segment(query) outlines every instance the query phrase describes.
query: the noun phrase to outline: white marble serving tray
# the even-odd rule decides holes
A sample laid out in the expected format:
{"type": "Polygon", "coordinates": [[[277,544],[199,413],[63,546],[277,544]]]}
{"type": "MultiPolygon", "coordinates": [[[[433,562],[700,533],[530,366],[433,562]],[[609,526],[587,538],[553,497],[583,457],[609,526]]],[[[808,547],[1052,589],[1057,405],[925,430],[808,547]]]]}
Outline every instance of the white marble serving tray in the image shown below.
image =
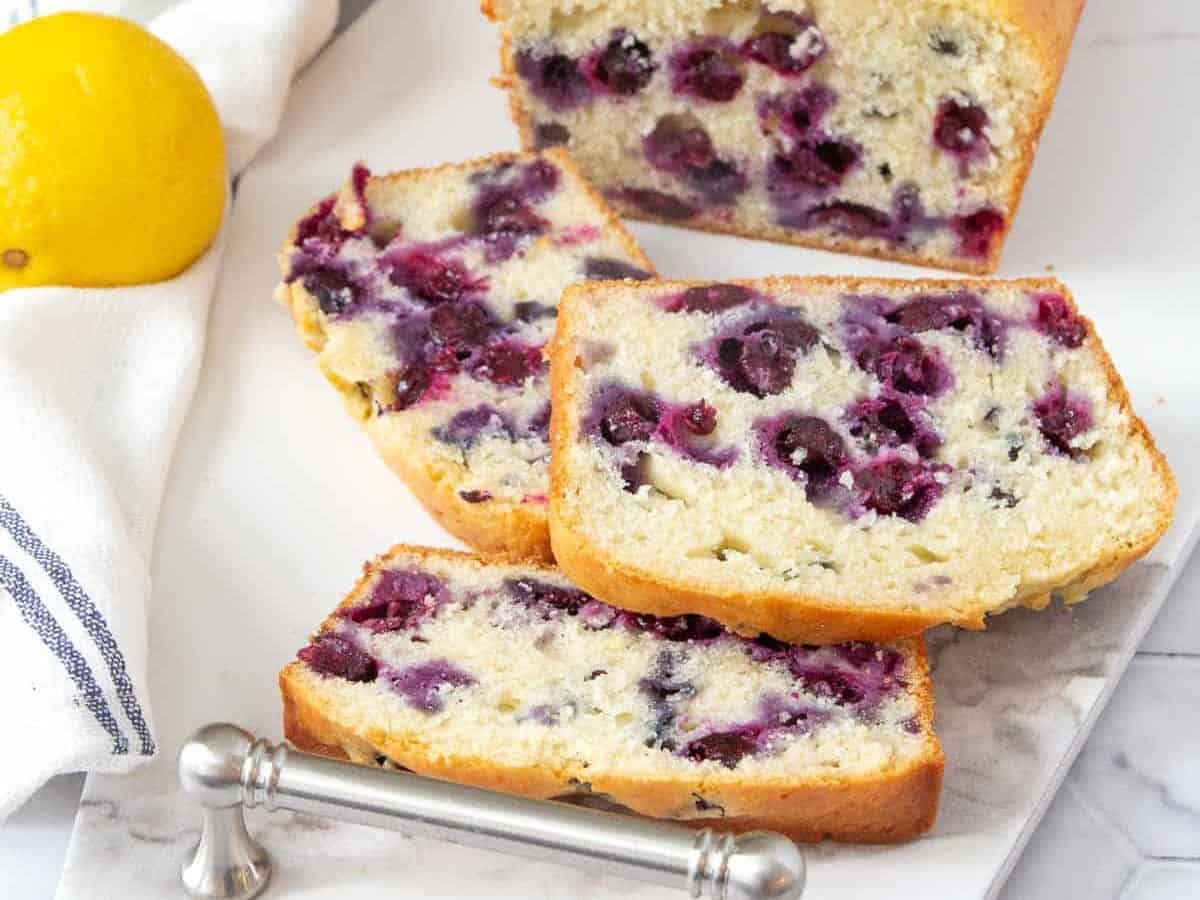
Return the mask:
{"type": "MultiPolygon", "coordinates": [[[[378,4],[305,73],[293,97],[279,138],[241,179],[229,235],[230,251],[214,309],[202,380],[172,474],[157,541],[151,626],[152,690],[162,757],[128,777],[92,776],[86,786],[59,898],[158,898],[178,895],[177,864],[196,836],[196,818],[174,786],[174,753],[190,729],[212,719],[230,719],[268,737],[280,735],[275,673],[356,578],[361,562],[394,542],[451,543],[375,456],[294,335],[289,316],[269,300],[277,276],[273,255],[290,223],[317,197],[338,186],[359,157],[380,171],[464,158],[515,145],[502,97],[486,84],[496,67],[495,33],[476,13],[476,0],[394,0],[378,4]]],[[[932,837],[893,849],[822,846],[810,851],[812,898],[983,898],[995,895],[1170,587],[1195,538],[1200,512],[1200,296],[1196,203],[1200,202],[1200,117],[1175,90],[1194,77],[1200,4],[1093,4],[1089,9],[1006,256],[1003,275],[1029,275],[1055,268],[1099,327],[1140,411],[1177,469],[1181,492],[1175,525],[1148,560],[1077,609],[1003,615],[987,633],[936,632],[931,638],[940,732],[948,760],[942,815],[932,837]]],[[[372,830],[282,815],[250,818],[279,863],[272,896],[363,898],[376,897],[649,898],[681,895],[579,872],[372,830]]],[[[634,229],[665,275],[721,278],[776,273],[917,274],[902,266],[649,226],[634,229]]]]}

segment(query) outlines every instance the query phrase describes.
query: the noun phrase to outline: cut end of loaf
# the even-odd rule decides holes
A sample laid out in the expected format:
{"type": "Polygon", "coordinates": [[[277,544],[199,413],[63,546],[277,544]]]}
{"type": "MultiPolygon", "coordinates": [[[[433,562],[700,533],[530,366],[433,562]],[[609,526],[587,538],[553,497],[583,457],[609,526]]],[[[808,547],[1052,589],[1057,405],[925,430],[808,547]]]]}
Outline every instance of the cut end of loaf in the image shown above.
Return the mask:
{"type": "Polygon", "coordinates": [[[1058,281],[950,282],[782,278],[722,284],[660,282],[637,286],[589,286],[567,293],[552,363],[554,397],[551,535],[556,557],[569,576],[596,595],[659,614],[698,610],[743,631],[762,630],[786,640],[819,642],[911,635],[941,621],[981,628],[985,616],[1017,605],[1043,606],[1054,593],[1073,595],[1106,583],[1150,548],[1170,522],[1176,490],[1169,470],[1137,416],[1095,333],[1058,281]]]}
{"type": "Polygon", "coordinates": [[[642,814],[723,828],[771,827],[798,838],[886,842],[911,838],[933,825],[943,757],[933,733],[928,665],[919,640],[879,646],[860,643],[817,649],[738,637],[702,616],[659,618],[628,613],[588,597],[548,567],[500,564],[453,552],[397,547],[370,567],[357,587],[280,677],[287,736],[302,749],[539,798],[595,793],[642,814]]]}
{"type": "Polygon", "coordinates": [[[303,342],[318,353],[321,370],[341,394],[351,415],[362,421],[381,454],[446,529],[474,546],[515,557],[550,558],[546,521],[549,391],[543,348],[553,331],[558,300],[565,285],[589,278],[646,278],[653,272],[648,260],[561,150],[541,154],[502,154],[461,164],[376,176],[359,164],[342,192],[320,202],[295,226],[279,257],[283,278],[278,294],[290,309],[303,342]]]}
{"type": "Polygon", "coordinates": [[[994,272],[1054,96],[1079,10],[1079,0],[1052,0],[1026,16],[1023,4],[814,0],[682,2],[515,0],[483,5],[502,26],[504,85],[525,147],[566,146],[585,173],[624,214],[661,222],[979,273],[994,272]]]}

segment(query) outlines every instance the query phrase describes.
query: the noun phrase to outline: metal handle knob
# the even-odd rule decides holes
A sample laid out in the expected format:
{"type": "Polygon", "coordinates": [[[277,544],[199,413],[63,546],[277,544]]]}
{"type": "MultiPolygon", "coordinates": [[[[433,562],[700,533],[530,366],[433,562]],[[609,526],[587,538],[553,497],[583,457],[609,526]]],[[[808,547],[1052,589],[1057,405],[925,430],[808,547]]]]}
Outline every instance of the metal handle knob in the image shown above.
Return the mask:
{"type": "Polygon", "coordinates": [[[205,810],[200,840],[182,867],[183,885],[192,897],[249,900],[265,889],[272,870],[268,854],[246,831],[241,807],[261,805],[269,811],[284,809],[437,838],[540,860],[571,865],[685,890],[695,899],[706,895],[714,900],[796,900],[803,892],[806,868],[801,850],[783,835],[761,831],[730,835],[563,804],[528,799],[403,773],[365,767],[299,752],[284,744],[274,745],[230,724],[216,723],[201,728],[184,744],[179,757],[180,784],[205,810]]]}

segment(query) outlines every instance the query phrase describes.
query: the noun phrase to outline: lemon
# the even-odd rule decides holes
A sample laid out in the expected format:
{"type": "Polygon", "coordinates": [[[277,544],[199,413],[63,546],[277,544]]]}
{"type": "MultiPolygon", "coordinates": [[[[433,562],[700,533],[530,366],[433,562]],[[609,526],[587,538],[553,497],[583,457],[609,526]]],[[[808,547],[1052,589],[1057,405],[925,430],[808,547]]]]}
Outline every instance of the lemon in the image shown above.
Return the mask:
{"type": "Polygon", "coordinates": [[[35,19],[0,35],[0,289],[38,285],[109,286],[154,282],[176,275],[198,257],[213,240],[223,215],[226,186],[223,140],[218,116],[205,86],[193,68],[171,48],[136,24],[114,17],[89,13],[64,13],[35,19]]]}

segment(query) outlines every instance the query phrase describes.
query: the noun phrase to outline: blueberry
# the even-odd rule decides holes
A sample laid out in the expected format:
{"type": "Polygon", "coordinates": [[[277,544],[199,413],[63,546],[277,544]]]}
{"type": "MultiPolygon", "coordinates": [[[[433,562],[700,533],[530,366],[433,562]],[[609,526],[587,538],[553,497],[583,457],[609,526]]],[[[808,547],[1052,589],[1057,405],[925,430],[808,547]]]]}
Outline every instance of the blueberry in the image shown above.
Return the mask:
{"type": "Polygon", "coordinates": [[[528,163],[520,170],[514,185],[519,196],[530,202],[540,202],[556,189],[561,179],[560,170],[547,159],[539,158],[528,163]]]}
{"type": "Polygon", "coordinates": [[[647,159],[656,168],[675,175],[704,196],[708,202],[716,204],[728,203],[747,189],[746,175],[732,162],[718,158],[708,133],[693,115],[670,115],[660,118],[654,129],[643,141],[643,149],[647,159]]]}
{"type": "Polygon", "coordinates": [[[815,694],[826,696],[833,700],[840,705],[852,705],[861,702],[867,694],[857,685],[852,677],[846,673],[839,673],[832,670],[827,670],[820,673],[806,672],[800,678],[806,689],[815,694]]]}
{"type": "Polygon", "coordinates": [[[705,167],[690,170],[687,174],[686,179],[689,185],[703,196],[707,202],[716,205],[725,205],[731,203],[748,188],[748,177],[735,163],[722,159],[715,159],[705,167]]]}
{"type": "Polygon", "coordinates": [[[954,217],[951,221],[951,225],[959,240],[958,252],[961,256],[984,259],[990,256],[993,244],[997,236],[1003,232],[1006,226],[1004,217],[996,210],[989,208],[984,208],[968,214],[954,217]]]}
{"type": "Polygon", "coordinates": [[[388,373],[388,377],[392,390],[392,400],[383,407],[386,412],[402,411],[419,403],[433,382],[433,371],[425,360],[418,358],[388,373]]]}
{"type": "Polygon", "coordinates": [[[714,761],[732,770],[746,756],[755,753],[758,748],[755,734],[744,731],[730,731],[713,733],[690,742],[683,750],[683,756],[695,762],[714,761]]]}
{"type": "Polygon", "coordinates": [[[549,427],[552,410],[551,403],[547,401],[536,410],[526,423],[521,436],[538,438],[548,442],[549,438],[549,427]]]}
{"type": "Polygon", "coordinates": [[[554,53],[538,56],[530,51],[522,51],[516,55],[516,68],[519,75],[526,81],[532,93],[557,111],[570,110],[587,102],[591,95],[590,87],[576,60],[562,53],[554,53]]]}
{"type": "Polygon", "coordinates": [[[741,285],[721,283],[689,288],[681,293],[668,299],[664,304],[664,308],[671,312],[699,312],[718,313],[750,302],[757,296],[752,290],[741,285]]]}
{"type": "Polygon", "coordinates": [[[389,277],[393,284],[406,289],[421,302],[432,305],[458,301],[466,296],[478,294],[487,289],[486,279],[474,279],[460,260],[443,258],[434,253],[417,249],[395,259],[389,277]]]}
{"type": "Polygon", "coordinates": [[[847,453],[843,439],[837,431],[824,420],[815,416],[787,414],[762,433],[771,443],[768,458],[777,460],[794,473],[804,474],[806,496],[812,503],[821,500],[835,487],[847,464],[847,453]]]}
{"type": "Polygon", "coordinates": [[[919,332],[949,328],[960,331],[972,326],[979,301],[974,295],[922,295],[910,300],[895,311],[886,316],[886,320],[913,332],[919,332]]]}
{"type": "Polygon", "coordinates": [[[341,610],[339,614],[376,632],[392,631],[415,628],[423,621],[435,615],[440,607],[450,598],[444,583],[435,576],[413,570],[385,570],[380,575],[366,600],[361,604],[341,610]]]}
{"type": "Polygon", "coordinates": [[[928,348],[915,338],[902,337],[889,344],[867,348],[866,352],[858,357],[859,364],[876,375],[884,385],[902,393],[909,393],[924,396],[936,396],[944,391],[952,382],[952,376],[941,360],[936,348],[928,348]]]}
{"type": "Polygon", "coordinates": [[[948,97],[940,103],[934,122],[933,141],[942,149],[960,158],[965,163],[970,158],[986,152],[987,140],[983,132],[989,122],[989,117],[983,108],[973,103],[963,103],[948,97]]]}
{"type": "Polygon", "coordinates": [[[660,118],[653,129],[643,140],[643,150],[648,161],[657,168],[677,175],[690,166],[703,166],[713,159],[714,151],[710,136],[697,119],[690,115],[668,115],[660,118]]]}
{"type": "Polygon", "coordinates": [[[318,672],[343,678],[353,682],[373,682],[377,676],[377,666],[373,658],[357,647],[350,639],[329,633],[322,633],[312,643],[300,650],[297,655],[299,659],[318,672]]]}
{"type": "Polygon", "coordinates": [[[645,614],[634,616],[631,622],[626,622],[633,627],[672,642],[700,642],[713,640],[726,633],[724,628],[718,621],[696,614],[687,614],[670,617],[660,617],[645,614]]]}
{"type": "Polygon", "coordinates": [[[316,299],[319,307],[324,314],[332,316],[344,313],[354,305],[358,298],[358,291],[354,283],[343,271],[328,267],[322,267],[303,276],[302,283],[306,291],[316,299]]]}
{"type": "Polygon", "coordinates": [[[715,339],[717,368],[723,379],[734,389],[760,398],[784,391],[792,381],[797,357],[816,344],[818,337],[816,330],[795,313],[781,312],[726,331],[715,339]]]}
{"type": "Polygon", "coordinates": [[[1061,295],[1052,293],[1037,294],[1033,299],[1035,309],[1031,320],[1035,329],[1057,343],[1068,348],[1078,348],[1087,336],[1087,328],[1084,322],[1061,295]]]}
{"type": "Polygon", "coordinates": [[[683,422],[686,428],[695,435],[710,435],[715,429],[717,424],[717,410],[702,399],[699,403],[691,405],[684,410],[683,422]]]}
{"type": "Polygon", "coordinates": [[[866,670],[872,677],[886,680],[897,672],[903,661],[902,657],[896,650],[871,643],[858,641],[835,645],[832,649],[837,657],[858,669],[866,670]]]}
{"type": "Polygon", "coordinates": [[[717,410],[702,400],[694,404],[662,404],[665,408],[656,433],[665,443],[682,456],[695,462],[722,468],[729,466],[737,459],[740,451],[735,447],[714,448],[696,439],[714,432],[717,422],[717,410]]]}
{"type": "Polygon", "coordinates": [[[625,188],[614,192],[613,197],[635,207],[643,213],[652,217],[670,221],[685,220],[695,217],[701,211],[690,202],[657,190],[636,188],[625,188]]]}
{"type": "Polygon", "coordinates": [[[989,311],[978,296],[969,292],[960,292],[952,294],[924,295],[917,296],[886,316],[887,321],[913,333],[951,329],[970,333],[976,346],[997,358],[1001,355],[1007,325],[1003,319],[989,311]]]}
{"type": "Polygon", "coordinates": [[[790,652],[792,645],[775,638],[765,632],[748,641],[751,656],[756,661],[761,662],[779,658],[790,652]]]}
{"type": "Polygon", "coordinates": [[[606,441],[616,447],[632,441],[641,441],[648,440],[657,428],[662,412],[660,404],[651,397],[638,394],[627,390],[612,397],[604,404],[604,410],[599,422],[599,432],[606,441]]]}
{"type": "Polygon", "coordinates": [[[657,68],[648,46],[629,33],[615,34],[595,61],[593,73],[595,79],[615,94],[629,96],[636,94],[648,84],[657,68]]]}
{"type": "Polygon", "coordinates": [[[546,122],[535,125],[535,147],[540,150],[568,144],[571,136],[567,127],[559,123],[553,122],[546,122]]]}
{"type": "Polygon", "coordinates": [[[476,678],[445,660],[432,660],[385,673],[386,681],[414,707],[425,712],[437,712],[444,707],[446,688],[466,687],[476,684],[476,678]]]}
{"type": "Polygon", "coordinates": [[[487,310],[479,302],[439,306],[434,309],[429,320],[428,333],[433,346],[433,351],[442,368],[453,370],[466,361],[484,345],[497,325],[487,310]]]}
{"type": "Polygon", "coordinates": [[[593,630],[604,630],[613,624],[618,616],[618,611],[614,608],[597,600],[591,600],[582,605],[578,611],[578,617],[581,623],[586,627],[593,630]]]}
{"type": "Polygon", "coordinates": [[[651,273],[626,261],[611,257],[588,257],[584,263],[584,273],[586,278],[592,280],[619,280],[623,279],[646,280],[652,277],[651,273]]]}
{"type": "Polygon", "coordinates": [[[349,233],[342,229],[336,211],[337,195],[331,195],[320,202],[312,212],[298,223],[295,242],[299,246],[311,241],[327,245],[340,246],[349,233]]]}
{"type": "Polygon", "coordinates": [[[540,347],[528,344],[512,339],[508,339],[487,345],[472,368],[472,375],[502,386],[517,386],[538,375],[545,369],[545,361],[540,347]]]}
{"type": "Polygon", "coordinates": [[[535,301],[520,301],[513,306],[514,317],[519,321],[528,323],[548,318],[553,318],[557,316],[557,311],[556,307],[548,305],[535,301]]]}
{"type": "Polygon", "coordinates": [[[806,72],[826,52],[826,43],[823,35],[810,20],[797,16],[791,16],[795,31],[769,30],[750,38],[742,44],[741,51],[743,56],[765,65],[786,76],[793,77],[806,72]]]}
{"type": "Polygon", "coordinates": [[[474,504],[482,503],[490,500],[494,497],[488,490],[465,490],[459,491],[459,496],[466,502],[474,504]]]}
{"type": "Polygon", "coordinates": [[[508,187],[483,191],[475,203],[476,233],[495,236],[508,234],[517,237],[542,233],[549,225],[548,221],[536,213],[515,188],[508,187]]]}
{"type": "MultiPolygon", "coordinates": [[[[928,215],[925,210],[920,195],[919,188],[910,181],[897,186],[893,193],[892,210],[894,238],[902,242],[906,240],[911,230],[928,230],[942,225],[941,221],[928,215]]],[[[887,170],[890,181],[890,166],[887,170]]]]}
{"type": "Polygon", "coordinates": [[[837,138],[823,137],[817,140],[798,144],[789,154],[776,156],[772,169],[777,180],[786,179],[809,187],[827,189],[840,184],[848,172],[857,165],[861,157],[861,150],[856,144],[837,138]]]}
{"type": "Polygon", "coordinates": [[[557,613],[564,613],[570,616],[576,616],[584,606],[595,601],[589,596],[581,591],[530,578],[507,579],[504,583],[505,590],[512,598],[544,619],[550,619],[557,613]]]}
{"type": "Polygon", "coordinates": [[[806,226],[812,228],[827,228],[854,238],[886,237],[891,225],[891,219],[888,213],[863,204],[844,201],[834,201],[810,209],[805,219],[806,226]]]}
{"type": "Polygon", "coordinates": [[[732,100],[739,92],[745,80],[733,46],[727,41],[719,39],[701,40],[677,52],[670,60],[672,89],[677,94],[688,95],[715,102],[726,102],[732,100]]]}
{"type": "Polygon", "coordinates": [[[642,486],[649,483],[646,469],[649,458],[648,454],[640,452],[630,461],[622,462],[619,467],[619,473],[623,488],[626,492],[636,494],[642,486]]]}
{"type": "Polygon", "coordinates": [[[1093,424],[1090,402],[1086,398],[1069,396],[1063,388],[1045,395],[1035,402],[1032,409],[1038,423],[1038,428],[1050,450],[1057,454],[1078,458],[1085,455],[1085,451],[1071,444],[1074,440],[1091,429],[1093,424]]]}
{"type": "Polygon", "coordinates": [[[515,432],[511,418],[494,407],[483,404],[475,407],[459,411],[443,426],[433,429],[432,433],[437,440],[468,450],[485,438],[491,436],[502,436],[512,439],[515,432]]]}
{"type": "Polygon", "coordinates": [[[758,114],[765,132],[773,132],[777,126],[786,134],[797,140],[810,141],[820,136],[813,132],[825,114],[836,103],[836,94],[822,84],[812,84],[802,90],[769,97],[759,103],[758,114]]]}
{"type": "Polygon", "coordinates": [[[676,676],[677,659],[673,652],[665,650],[658,654],[653,670],[638,682],[639,689],[647,698],[653,716],[651,736],[646,741],[646,745],[669,751],[674,749],[674,741],[671,736],[676,717],[674,703],[695,694],[695,686],[689,681],[676,676]]]}
{"type": "Polygon", "coordinates": [[[915,447],[922,457],[932,457],[943,442],[941,438],[927,422],[910,395],[867,397],[851,405],[846,414],[849,432],[864,443],[865,448],[872,454],[885,447],[895,447],[907,444],[915,447]]]}
{"type": "Polygon", "coordinates": [[[855,487],[860,493],[864,507],[883,516],[897,516],[914,523],[922,520],[942,494],[942,486],[935,477],[933,469],[926,463],[912,463],[898,457],[876,460],[855,474],[855,487]]]}
{"type": "Polygon", "coordinates": [[[1000,486],[996,485],[991,488],[987,499],[996,501],[998,505],[1002,505],[1007,508],[1014,508],[1019,504],[1020,500],[1014,492],[1004,490],[1000,486]]]}
{"type": "Polygon", "coordinates": [[[481,173],[482,187],[473,204],[474,232],[484,237],[488,244],[486,257],[490,263],[509,258],[515,250],[517,240],[532,235],[543,233],[549,226],[549,222],[534,211],[531,204],[540,202],[556,188],[560,180],[559,170],[547,160],[538,159],[521,168],[514,177],[512,164],[503,165],[489,172],[481,173]]]}
{"type": "Polygon", "coordinates": [[[794,356],[789,346],[779,333],[772,329],[764,329],[740,341],[731,338],[721,344],[722,361],[731,355],[742,383],[756,396],[761,397],[781,392],[789,386],[794,372],[794,356]]]}
{"type": "Polygon", "coordinates": [[[884,695],[898,684],[898,676],[903,660],[899,653],[893,649],[863,642],[854,642],[812,650],[795,648],[788,661],[789,670],[810,692],[826,697],[841,705],[874,706],[884,695]],[[829,660],[830,653],[836,658],[837,662],[829,660]]]}

